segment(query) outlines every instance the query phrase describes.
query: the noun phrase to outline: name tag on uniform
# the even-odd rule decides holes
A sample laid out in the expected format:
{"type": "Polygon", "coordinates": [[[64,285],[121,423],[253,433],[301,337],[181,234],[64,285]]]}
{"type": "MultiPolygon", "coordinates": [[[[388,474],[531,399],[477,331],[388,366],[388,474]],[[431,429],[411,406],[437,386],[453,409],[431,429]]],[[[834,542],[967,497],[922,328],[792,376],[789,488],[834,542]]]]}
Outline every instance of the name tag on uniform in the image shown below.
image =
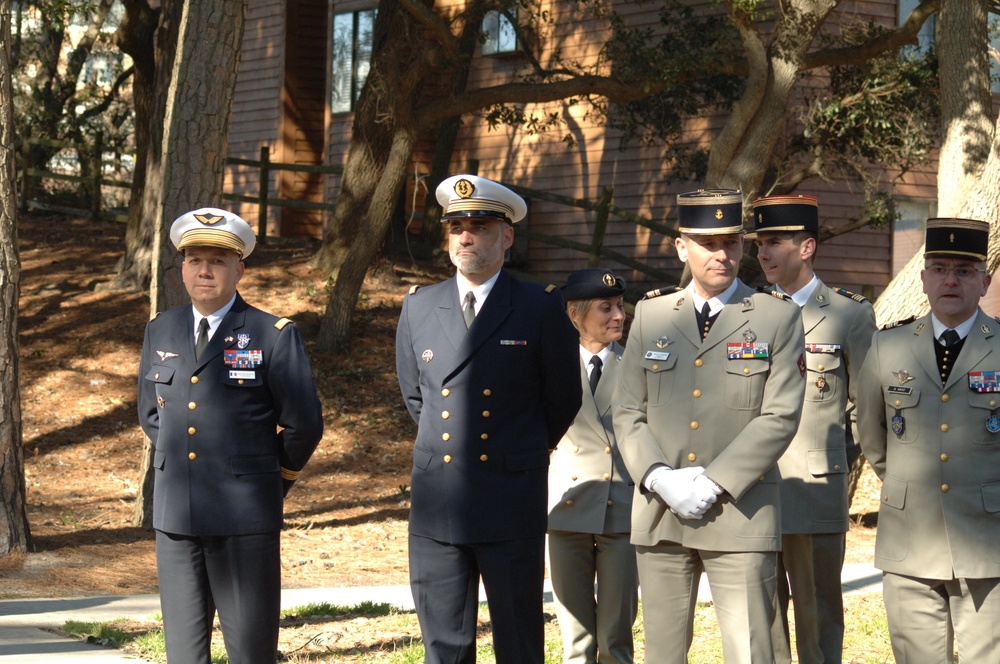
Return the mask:
{"type": "Polygon", "coordinates": [[[237,370],[229,370],[229,379],[255,379],[256,375],[255,371],[237,370]]]}
{"type": "Polygon", "coordinates": [[[746,359],[765,359],[769,357],[769,342],[763,342],[745,343],[731,342],[727,344],[727,356],[729,360],[746,359]]]}
{"type": "Polygon", "coordinates": [[[887,391],[891,393],[896,393],[908,395],[912,393],[912,388],[900,386],[892,385],[887,386],[887,391]]]}
{"type": "Polygon", "coordinates": [[[969,388],[977,393],[987,393],[1000,392],[1000,371],[984,371],[980,372],[968,372],[969,388]]]}
{"type": "Polygon", "coordinates": [[[808,343],[805,346],[806,351],[811,353],[828,354],[834,354],[842,348],[842,344],[832,344],[808,343]]]}
{"type": "Polygon", "coordinates": [[[670,354],[669,352],[647,351],[643,359],[659,361],[664,361],[668,359],[670,354]]]}

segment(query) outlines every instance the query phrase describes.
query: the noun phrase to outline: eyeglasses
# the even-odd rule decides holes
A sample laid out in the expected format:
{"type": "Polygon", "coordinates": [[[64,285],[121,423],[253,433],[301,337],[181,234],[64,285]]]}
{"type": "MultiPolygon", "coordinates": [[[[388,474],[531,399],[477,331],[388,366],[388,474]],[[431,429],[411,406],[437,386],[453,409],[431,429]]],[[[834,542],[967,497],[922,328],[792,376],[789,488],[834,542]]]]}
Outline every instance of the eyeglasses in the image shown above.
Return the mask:
{"type": "Polygon", "coordinates": [[[986,270],[965,266],[959,266],[950,268],[937,264],[924,266],[925,273],[934,279],[939,280],[944,280],[949,274],[953,274],[960,281],[971,281],[979,274],[985,274],[986,270]]]}

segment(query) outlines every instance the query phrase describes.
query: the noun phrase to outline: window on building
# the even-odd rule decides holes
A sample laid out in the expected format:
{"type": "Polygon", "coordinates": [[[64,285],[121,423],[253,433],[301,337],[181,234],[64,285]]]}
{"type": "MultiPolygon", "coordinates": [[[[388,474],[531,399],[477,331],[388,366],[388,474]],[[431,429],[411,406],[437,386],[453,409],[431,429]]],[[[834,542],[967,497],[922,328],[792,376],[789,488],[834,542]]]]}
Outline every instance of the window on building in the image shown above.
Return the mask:
{"type": "Polygon", "coordinates": [[[488,11],[484,17],[482,27],[484,38],[482,49],[482,55],[488,55],[517,52],[517,39],[515,29],[510,17],[516,18],[516,6],[513,6],[504,13],[497,10],[488,11]]]}
{"type": "Polygon", "coordinates": [[[372,52],[373,31],[376,9],[365,10],[335,14],[333,18],[332,37],[332,50],[331,113],[341,113],[353,111],[369,71],[372,52]]]}

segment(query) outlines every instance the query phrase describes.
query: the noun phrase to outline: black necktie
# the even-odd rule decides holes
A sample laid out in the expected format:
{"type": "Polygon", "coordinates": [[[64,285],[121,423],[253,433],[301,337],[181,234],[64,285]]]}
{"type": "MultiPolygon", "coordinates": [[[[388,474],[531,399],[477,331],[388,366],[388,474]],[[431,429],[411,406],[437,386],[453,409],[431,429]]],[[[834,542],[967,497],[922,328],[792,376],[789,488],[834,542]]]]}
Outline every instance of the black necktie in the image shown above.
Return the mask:
{"type": "Polygon", "coordinates": [[[205,349],[209,341],[210,331],[210,326],[207,318],[203,317],[200,322],[198,332],[195,349],[196,351],[196,360],[199,359],[202,353],[205,349]]]}
{"type": "Polygon", "coordinates": [[[596,393],[597,386],[602,374],[602,361],[600,357],[596,355],[593,355],[590,361],[592,368],[589,378],[589,382],[592,393],[596,393]]]}
{"type": "Polygon", "coordinates": [[[706,339],[713,321],[711,313],[709,302],[705,301],[698,316],[701,329],[701,335],[703,340],[706,339]]]}
{"type": "Polygon", "coordinates": [[[464,298],[465,306],[463,311],[463,315],[467,328],[470,327],[476,315],[474,304],[475,304],[476,300],[474,293],[470,290],[464,298]]]}
{"type": "Polygon", "coordinates": [[[941,334],[940,339],[941,344],[946,348],[950,348],[956,345],[960,340],[958,333],[953,329],[948,329],[941,334]]]}

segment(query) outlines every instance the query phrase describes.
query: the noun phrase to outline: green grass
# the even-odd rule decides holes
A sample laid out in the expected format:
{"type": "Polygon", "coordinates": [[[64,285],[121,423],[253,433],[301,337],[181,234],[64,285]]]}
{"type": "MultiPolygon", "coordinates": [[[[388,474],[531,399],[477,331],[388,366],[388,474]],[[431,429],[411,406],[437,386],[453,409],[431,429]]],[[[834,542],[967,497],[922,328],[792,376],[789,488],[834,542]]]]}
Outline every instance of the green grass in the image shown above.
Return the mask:
{"type": "MultiPolygon", "coordinates": [[[[320,602],[291,608],[282,612],[283,650],[286,664],[420,664],[424,657],[416,615],[385,603],[362,602],[351,607],[320,602]]],[[[889,664],[893,662],[884,610],[880,594],[845,596],[846,631],[843,662],[853,664],[889,664]]],[[[166,662],[161,625],[158,620],[141,622],[119,619],[102,623],[67,622],[63,630],[86,640],[118,648],[133,656],[152,662],[166,662]]],[[[688,660],[689,664],[716,664],[722,661],[721,641],[713,605],[700,602],[696,607],[694,637],[688,660]]],[[[480,664],[495,664],[487,609],[483,605],[480,609],[477,660],[480,664]]],[[[545,625],[545,664],[562,664],[562,644],[557,622],[551,618],[545,625]]],[[[634,628],[637,662],[644,661],[644,633],[641,612],[634,628]]],[[[230,664],[217,633],[212,655],[212,664],[230,664]]],[[[550,616],[554,611],[550,603],[544,609],[550,616]]]]}

